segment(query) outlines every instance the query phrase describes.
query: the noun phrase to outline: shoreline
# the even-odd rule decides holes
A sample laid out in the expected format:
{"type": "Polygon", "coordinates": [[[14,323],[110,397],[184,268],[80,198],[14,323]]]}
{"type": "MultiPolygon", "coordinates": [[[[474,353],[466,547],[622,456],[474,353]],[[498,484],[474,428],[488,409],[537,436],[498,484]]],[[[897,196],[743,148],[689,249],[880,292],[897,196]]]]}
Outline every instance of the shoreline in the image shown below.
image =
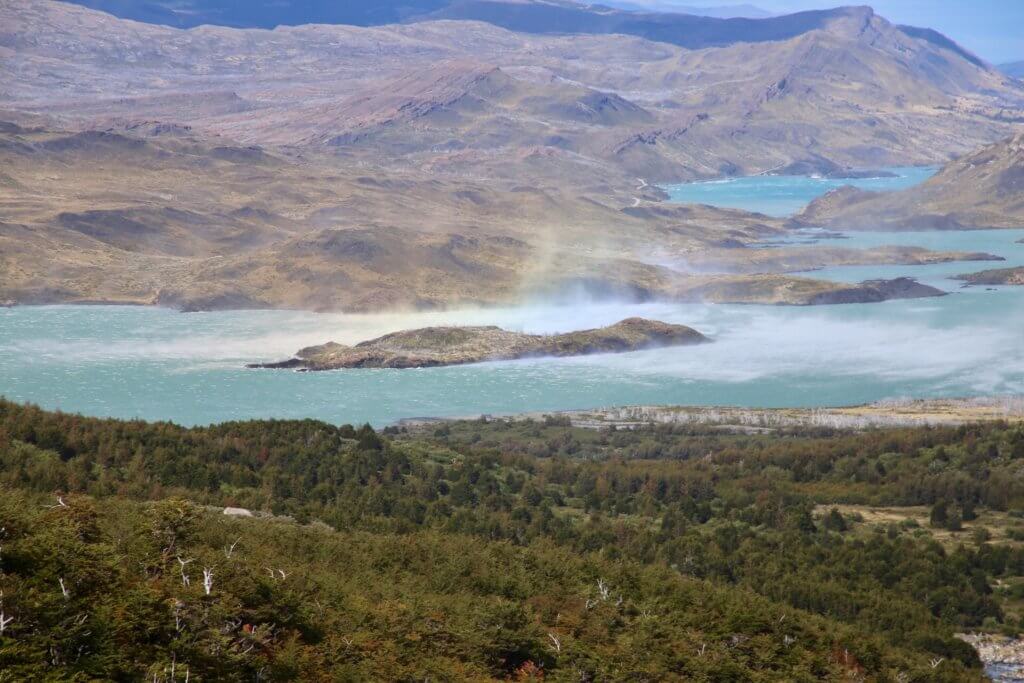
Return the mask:
{"type": "Polygon", "coordinates": [[[1008,636],[979,633],[964,634],[960,633],[957,637],[975,648],[983,664],[986,674],[992,679],[993,683],[1008,683],[1024,680],[1024,640],[1008,636]]]}
{"type": "Polygon", "coordinates": [[[507,415],[485,415],[454,417],[414,417],[401,419],[393,423],[397,426],[414,427],[476,419],[517,421],[540,420],[551,417],[568,419],[572,426],[589,429],[634,429],[654,425],[697,425],[747,433],[769,433],[779,429],[809,427],[858,430],[858,429],[937,426],[957,426],[974,422],[993,421],[1024,421],[1024,396],[993,396],[985,397],[946,399],[900,399],[850,406],[802,408],[752,408],[721,406],[627,406],[582,410],[531,412],[507,415]]]}

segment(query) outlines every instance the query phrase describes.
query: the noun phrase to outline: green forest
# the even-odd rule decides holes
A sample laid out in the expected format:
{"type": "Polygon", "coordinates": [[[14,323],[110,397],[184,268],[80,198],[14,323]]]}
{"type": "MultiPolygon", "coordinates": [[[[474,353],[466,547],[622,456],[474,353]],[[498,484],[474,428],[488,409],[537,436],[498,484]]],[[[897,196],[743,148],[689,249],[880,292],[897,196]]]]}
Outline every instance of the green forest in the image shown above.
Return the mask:
{"type": "Polygon", "coordinates": [[[94,419],[0,401],[0,681],[182,681],[537,680],[564,681],[983,681],[979,656],[954,634],[973,630],[1016,634],[1024,611],[1024,426],[997,422],[954,427],[847,431],[795,429],[749,434],[707,426],[580,429],[563,419],[465,421],[376,430],[311,421],[251,421],[188,429],[173,424],[94,419]],[[888,509],[920,511],[920,519],[879,522],[870,515],[888,509]],[[252,511],[249,516],[223,514],[225,506],[252,511]]]}

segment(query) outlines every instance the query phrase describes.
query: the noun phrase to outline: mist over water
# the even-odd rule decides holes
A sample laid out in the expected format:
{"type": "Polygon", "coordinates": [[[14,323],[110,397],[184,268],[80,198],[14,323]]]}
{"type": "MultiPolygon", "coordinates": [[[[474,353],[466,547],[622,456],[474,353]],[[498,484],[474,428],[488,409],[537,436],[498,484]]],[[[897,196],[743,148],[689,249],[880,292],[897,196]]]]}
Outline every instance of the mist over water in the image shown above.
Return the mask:
{"type": "MultiPolygon", "coordinates": [[[[1007,258],[1008,262],[829,268],[812,274],[844,281],[911,275],[952,293],[945,297],[873,304],[812,307],[600,303],[586,300],[550,305],[393,315],[352,315],[278,311],[246,311],[188,314],[153,308],[97,306],[20,307],[0,310],[0,393],[9,399],[88,414],[203,424],[233,419],[314,417],[334,422],[386,424],[407,416],[467,416],[639,404],[737,405],[763,407],[843,405],[900,397],[945,397],[1024,393],[1024,288],[962,288],[950,275],[993,267],[1024,264],[1024,231],[857,233],[837,243],[856,247],[909,244],[947,250],[987,251],[1007,258]],[[316,373],[244,369],[245,363],[285,359],[302,347],[332,340],[350,344],[397,330],[441,324],[490,324],[524,332],[553,333],[607,325],[632,315],[690,325],[714,339],[714,344],[575,358],[527,360],[419,370],[352,370],[316,373]]],[[[818,180],[788,178],[800,193],[818,180]]]]}
{"type": "Polygon", "coordinates": [[[173,420],[188,424],[261,417],[315,417],[335,422],[369,422],[379,425],[412,416],[462,416],[635,404],[713,404],[766,406],[840,405],[901,396],[957,396],[1024,392],[1024,307],[1017,291],[976,290],[939,299],[814,308],[654,304],[638,305],[601,304],[376,317],[261,311],[185,315],[166,310],[122,307],[66,307],[18,308],[0,311],[0,392],[12,399],[88,414],[173,420]],[[245,362],[282,359],[306,344],[332,339],[351,342],[392,330],[434,324],[492,324],[532,332],[555,332],[611,323],[632,315],[688,324],[713,337],[713,344],[567,359],[539,359],[420,370],[357,370],[316,373],[243,369],[245,362]]]}

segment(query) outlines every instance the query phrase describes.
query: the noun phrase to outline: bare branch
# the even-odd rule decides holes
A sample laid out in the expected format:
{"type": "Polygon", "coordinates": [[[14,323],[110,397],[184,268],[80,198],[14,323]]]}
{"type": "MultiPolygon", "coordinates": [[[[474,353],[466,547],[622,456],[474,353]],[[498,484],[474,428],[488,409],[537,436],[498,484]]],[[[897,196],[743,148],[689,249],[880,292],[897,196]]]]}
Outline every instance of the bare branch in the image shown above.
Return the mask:
{"type": "Polygon", "coordinates": [[[208,568],[204,567],[203,572],[203,582],[204,590],[206,595],[210,595],[213,584],[213,572],[212,568],[208,568]]]}
{"type": "Polygon", "coordinates": [[[225,548],[225,555],[226,559],[231,559],[233,553],[238,543],[239,543],[241,539],[240,537],[234,541],[231,545],[225,548]]]}
{"type": "Polygon", "coordinates": [[[9,624],[14,621],[14,617],[6,617],[4,610],[3,597],[3,592],[4,591],[0,590],[0,635],[2,635],[6,629],[9,624]]]}
{"type": "Polygon", "coordinates": [[[186,587],[190,586],[190,579],[186,573],[185,568],[188,564],[195,561],[195,558],[184,560],[179,556],[176,558],[179,563],[183,586],[186,587]]]}
{"type": "Polygon", "coordinates": [[[0,635],[2,635],[10,623],[14,621],[14,617],[6,617],[4,610],[0,610],[0,635]]]}
{"type": "Polygon", "coordinates": [[[59,578],[59,583],[62,594],[64,599],[68,600],[70,596],[70,591],[66,586],[63,578],[59,578]]]}
{"type": "Polygon", "coordinates": [[[559,638],[549,631],[548,636],[552,643],[554,649],[556,653],[560,653],[561,649],[561,644],[559,638]]]}

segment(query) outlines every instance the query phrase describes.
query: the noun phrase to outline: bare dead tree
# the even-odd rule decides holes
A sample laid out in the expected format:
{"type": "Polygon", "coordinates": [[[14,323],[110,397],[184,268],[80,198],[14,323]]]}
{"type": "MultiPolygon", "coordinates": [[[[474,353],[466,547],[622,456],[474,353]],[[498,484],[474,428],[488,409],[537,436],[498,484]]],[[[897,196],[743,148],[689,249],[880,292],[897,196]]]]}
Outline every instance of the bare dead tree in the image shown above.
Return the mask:
{"type": "Polygon", "coordinates": [[[559,638],[555,635],[549,631],[548,636],[552,643],[554,649],[556,653],[560,653],[561,649],[561,644],[559,638]]]}
{"type": "Polygon", "coordinates": [[[608,598],[610,593],[610,589],[603,579],[598,579],[597,584],[598,590],[602,600],[606,601],[608,598]]]}
{"type": "Polygon", "coordinates": [[[203,584],[204,590],[206,595],[210,595],[213,584],[213,569],[204,567],[203,572],[203,584]]]}
{"type": "Polygon", "coordinates": [[[64,599],[67,600],[70,598],[70,591],[66,586],[63,578],[59,578],[59,585],[64,599]]]}
{"type": "Polygon", "coordinates": [[[224,552],[226,559],[230,560],[237,544],[240,542],[241,538],[237,538],[233,543],[226,547],[224,552]]]}
{"type": "Polygon", "coordinates": [[[7,617],[3,605],[3,592],[0,590],[0,635],[3,635],[8,626],[14,621],[14,616],[7,617]]]}
{"type": "Polygon", "coordinates": [[[195,561],[195,558],[184,560],[179,556],[176,558],[180,566],[180,572],[182,579],[183,586],[186,587],[190,586],[190,579],[186,572],[186,566],[191,562],[195,561]]]}
{"type": "Polygon", "coordinates": [[[944,659],[945,658],[934,658],[930,660],[930,664],[931,668],[935,669],[936,668],[943,663],[944,659]]]}
{"type": "Polygon", "coordinates": [[[703,657],[705,653],[706,649],[706,643],[702,643],[702,644],[698,651],[697,652],[698,657],[703,657]]]}
{"type": "Polygon", "coordinates": [[[175,600],[174,609],[175,628],[177,632],[181,632],[183,628],[184,624],[181,613],[184,606],[184,603],[179,600],[175,600]]]}
{"type": "Polygon", "coordinates": [[[64,501],[62,496],[57,496],[57,504],[47,506],[43,506],[49,509],[58,508],[65,508],[69,506],[64,501]]]}

